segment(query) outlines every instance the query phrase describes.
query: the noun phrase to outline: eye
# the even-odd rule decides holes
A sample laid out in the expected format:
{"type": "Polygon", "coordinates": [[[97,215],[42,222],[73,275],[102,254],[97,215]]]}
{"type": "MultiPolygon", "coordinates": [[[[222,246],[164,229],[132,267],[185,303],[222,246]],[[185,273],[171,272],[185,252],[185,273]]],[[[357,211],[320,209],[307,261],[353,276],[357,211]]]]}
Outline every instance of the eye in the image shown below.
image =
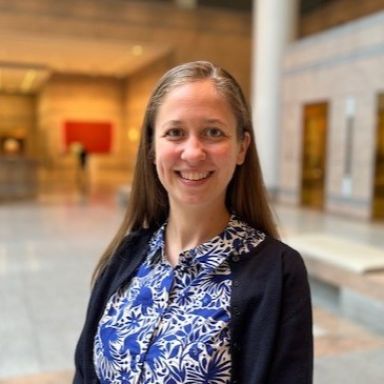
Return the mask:
{"type": "Polygon", "coordinates": [[[166,137],[172,140],[179,139],[183,137],[184,137],[185,133],[184,133],[183,129],[179,128],[170,128],[172,129],[168,129],[164,134],[163,137],[166,137]]]}
{"type": "Polygon", "coordinates": [[[207,128],[205,131],[205,135],[211,138],[220,138],[225,136],[224,132],[221,129],[214,127],[210,128],[207,128]]]}

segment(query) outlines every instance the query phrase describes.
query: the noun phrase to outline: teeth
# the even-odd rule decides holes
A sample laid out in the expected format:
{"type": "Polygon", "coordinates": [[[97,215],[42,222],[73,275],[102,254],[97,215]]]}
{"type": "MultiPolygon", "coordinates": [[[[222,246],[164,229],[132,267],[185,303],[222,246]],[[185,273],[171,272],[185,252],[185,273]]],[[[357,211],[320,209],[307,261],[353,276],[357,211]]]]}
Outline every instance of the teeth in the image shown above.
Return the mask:
{"type": "Polygon", "coordinates": [[[208,177],[209,173],[210,172],[203,172],[205,173],[197,172],[180,172],[182,178],[185,179],[193,181],[196,181],[204,179],[208,177]]]}

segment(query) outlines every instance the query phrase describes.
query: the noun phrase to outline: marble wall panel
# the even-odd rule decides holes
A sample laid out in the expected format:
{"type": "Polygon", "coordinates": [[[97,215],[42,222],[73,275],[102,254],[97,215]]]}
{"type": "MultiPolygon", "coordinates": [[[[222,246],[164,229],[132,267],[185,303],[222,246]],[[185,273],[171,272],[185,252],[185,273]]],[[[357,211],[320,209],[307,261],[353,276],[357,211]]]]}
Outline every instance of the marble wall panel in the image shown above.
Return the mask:
{"type": "MultiPolygon", "coordinates": [[[[377,96],[384,87],[384,12],[347,25],[309,38],[293,44],[287,53],[284,62],[282,90],[282,139],[287,147],[292,141],[292,132],[300,133],[302,119],[297,113],[292,114],[292,110],[298,109],[302,111],[305,104],[326,100],[329,104],[327,143],[327,166],[326,189],[327,193],[326,210],[360,217],[369,218],[371,213],[371,203],[373,184],[373,160],[375,145],[377,96]],[[352,170],[350,177],[351,191],[345,191],[345,163],[347,156],[351,156],[352,170]],[[353,114],[351,148],[347,144],[347,128],[349,115],[353,114]],[[346,105],[353,99],[352,113],[346,105]]],[[[286,156],[287,150],[283,150],[281,161],[281,168],[284,174],[293,169],[294,156],[286,156]]],[[[288,178],[285,176],[281,178],[281,191],[293,190],[288,178]]],[[[296,168],[301,168],[299,156],[296,168]]],[[[298,188],[295,193],[301,193],[298,188]]]]}

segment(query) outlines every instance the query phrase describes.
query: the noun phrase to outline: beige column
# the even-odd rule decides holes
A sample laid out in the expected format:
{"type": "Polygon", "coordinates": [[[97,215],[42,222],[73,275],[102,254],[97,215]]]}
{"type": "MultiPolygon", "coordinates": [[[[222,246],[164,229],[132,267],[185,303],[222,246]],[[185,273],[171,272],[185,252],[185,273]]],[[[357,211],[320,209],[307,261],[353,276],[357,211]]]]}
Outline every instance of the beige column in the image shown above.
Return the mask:
{"type": "Polygon", "coordinates": [[[257,145],[266,186],[273,196],[277,191],[279,183],[279,140],[281,136],[280,131],[281,127],[280,114],[281,65],[283,53],[289,42],[294,40],[296,30],[298,10],[298,0],[254,0],[253,7],[253,26],[252,101],[253,119],[257,145]]]}

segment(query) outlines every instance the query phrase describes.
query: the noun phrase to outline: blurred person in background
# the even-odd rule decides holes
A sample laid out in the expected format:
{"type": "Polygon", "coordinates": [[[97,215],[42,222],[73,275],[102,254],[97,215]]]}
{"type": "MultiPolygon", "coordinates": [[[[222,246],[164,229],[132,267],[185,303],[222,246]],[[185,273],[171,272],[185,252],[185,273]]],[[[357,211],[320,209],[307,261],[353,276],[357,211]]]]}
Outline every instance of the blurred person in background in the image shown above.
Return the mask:
{"type": "Polygon", "coordinates": [[[93,278],[93,287],[84,325],[76,350],[74,383],[159,383],[184,383],[305,384],[312,383],[313,355],[312,318],[310,295],[306,272],[301,255],[280,241],[264,189],[249,110],[239,85],[228,72],[208,62],[199,61],[180,65],[170,70],[161,78],[150,99],[145,113],[134,178],[125,218],[118,232],[96,266],[93,278]]]}
{"type": "Polygon", "coordinates": [[[71,152],[75,155],[77,164],[76,171],[76,183],[78,187],[79,191],[82,195],[86,195],[88,191],[89,187],[88,174],[88,167],[89,153],[83,143],[79,142],[74,142],[71,146],[71,152]]]}

